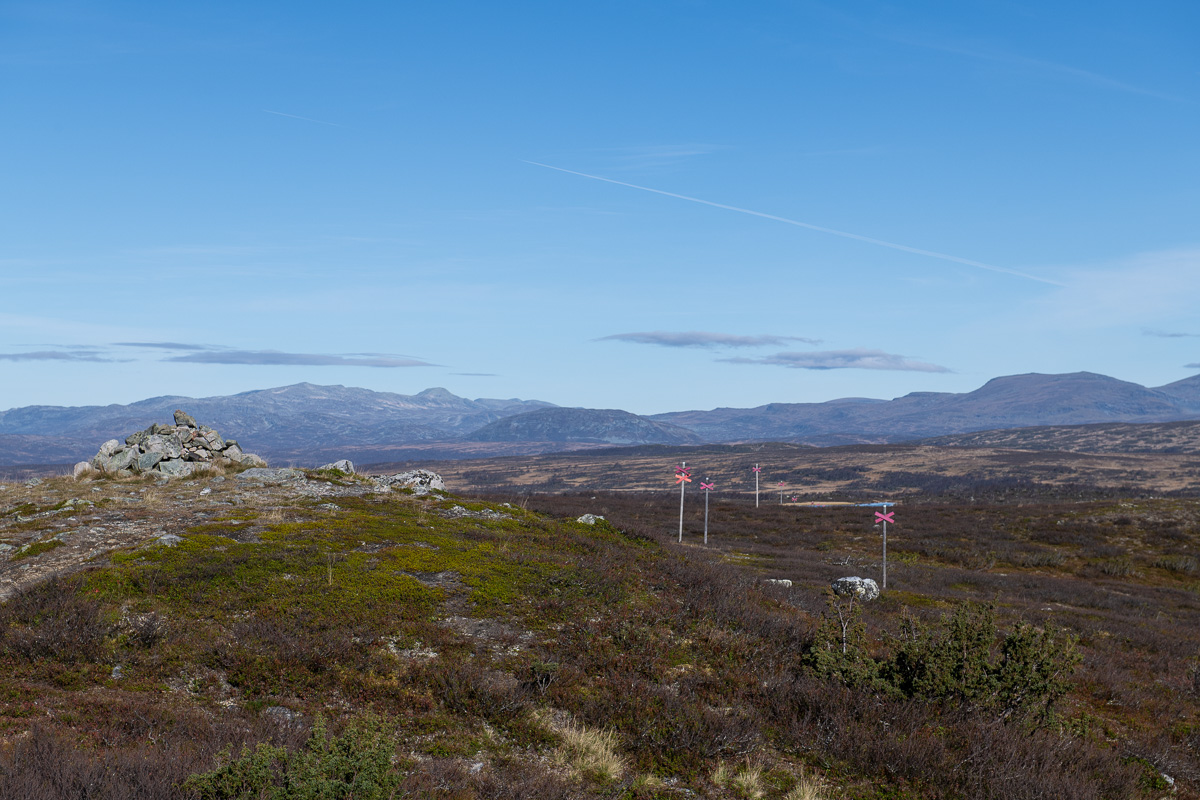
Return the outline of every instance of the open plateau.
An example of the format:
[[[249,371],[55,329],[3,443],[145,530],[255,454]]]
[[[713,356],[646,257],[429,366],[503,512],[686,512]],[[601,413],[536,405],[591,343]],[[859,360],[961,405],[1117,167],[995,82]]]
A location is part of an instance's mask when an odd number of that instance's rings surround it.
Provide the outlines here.
[[[0,415],[0,798],[231,798],[749,798],[899,800],[1200,798],[1200,380],[1150,389],[1088,373],[1000,378],[971,393],[637,416],[518,400],[465,400],[438,389],[407,396],[305,384],[217,399],[159,398],[127,406],[13,409]]]

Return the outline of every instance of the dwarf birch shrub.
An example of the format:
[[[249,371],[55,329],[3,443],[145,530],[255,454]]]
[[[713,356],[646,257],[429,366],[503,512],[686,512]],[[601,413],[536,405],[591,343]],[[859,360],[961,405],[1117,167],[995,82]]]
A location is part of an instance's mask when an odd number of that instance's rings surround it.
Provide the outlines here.
[[[392,765],[395,748],[391,730],[378,718],[368,715],[351,722],[341,735],[331,738],[327,733],[324,720],[318,719],[305,746],[293,752],[261,742],[254,750],[245,746],[235,760],[227,747],[217,759],[225,762],[209,772],[194,774],[183,784],[183,788],[194,792],[203,800],[240,800],[245,797],[260,800],[383,800],[394,796],[404,776]]]
[[[837,609],[842,613],[826,615],[802,661],[809,673],[856,688],[872,690],[894,697],[936,702],[994,714],[998,720],[1033,714],[1043,723],[1049,719],[1054,704],[1068,691],[1070,676],[1081,659],[1075,638],[1049,624],[1042,630],[1023,623],[1002,636],[996,628],[994,610],[990,605],[962,604],[932,627],[906,615],[896,644],[891,652],[874,658],[868,654],[866,636],[855,609]]]

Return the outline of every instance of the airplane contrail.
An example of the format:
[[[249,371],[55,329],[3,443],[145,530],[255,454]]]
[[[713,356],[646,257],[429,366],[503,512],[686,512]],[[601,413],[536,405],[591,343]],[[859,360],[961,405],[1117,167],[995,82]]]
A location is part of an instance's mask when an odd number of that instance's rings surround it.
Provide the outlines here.
[[[337,123],[328,122],[276,111],[264,109],[264,113],[269,113],[281,116],[312,122],[319,124],[340,127],[346,127]]]
[[[547,164],[521,159],[525,163],[579,176],[723,209],[759,217],[832,235],[864,242],[901,251],[943,260],[1057,286],[1064,286],[1059,282],[1011,269],[992,265],[956,256],[918,248],[849,232],[842,231],[753,210],[711,201],[571,170]]]

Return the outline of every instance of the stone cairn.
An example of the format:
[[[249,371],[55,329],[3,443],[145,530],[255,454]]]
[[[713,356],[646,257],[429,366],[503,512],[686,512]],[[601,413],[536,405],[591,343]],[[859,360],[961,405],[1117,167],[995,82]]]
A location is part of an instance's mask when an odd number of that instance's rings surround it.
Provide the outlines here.
[[[197,424],[193,417],[177,409],[174,413],[174,425],[155,424],[144,430],[128,436],[122,445],[116,438],[102,444],[96,456],[87,462],[81,462],[75,466],[74,472],[76,479],[92,468],[108,475],[123,476],[146,473],[166,477],[183,477],[206,465],[223,466],[230,464],[238,464],[250,467],[266,467],[266,461],[256,455],[243,452],[235,439],[225,439],[215,430],[210,427]]]

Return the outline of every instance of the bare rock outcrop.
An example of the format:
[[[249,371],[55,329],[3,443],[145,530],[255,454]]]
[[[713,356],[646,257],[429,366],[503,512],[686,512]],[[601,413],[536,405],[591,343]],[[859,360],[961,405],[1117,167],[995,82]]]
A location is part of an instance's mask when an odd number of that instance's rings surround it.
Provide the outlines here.
[[[832,582],[831,588],[836,595],[844,597],[855,597],[867,601],[876,599],[879,595],[879,588],[876,582],[872,579],[854,576],[840,578]]]
[[[427,494],[432,491],[445,491],[445,484],[441,476],[431,471],[423,469],[417,469],[386,476],[376,476],[371,478],[372,482],[383,488],[390,488],[394,487],[411,489],[414,494],[419,495]]]
[[[81,462],[74,467],[75,478],[83,477],[89,469],[116,476],[148,473],[168,477],[185,477],[204,465],[222,466],[229,464],[237,464],[253,467],[266,467],[266,461],[256,455],[243,452],[236,440],[226,439],[211,427],[197,424],[193,417],[181,410],[175,410],[173,426],[156,423],[144,430],[129,435],[123,443],[115,439],[104,442],[90,462]]]

